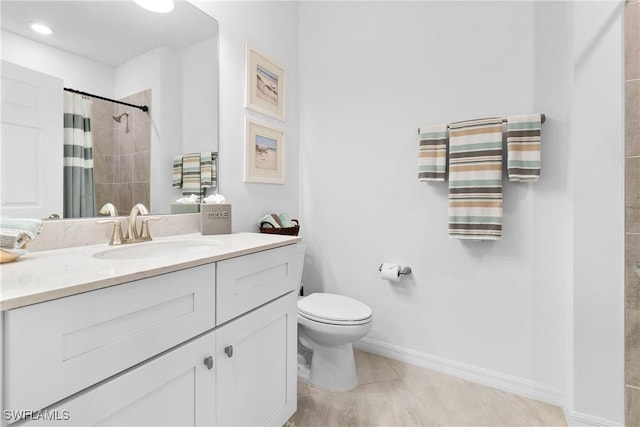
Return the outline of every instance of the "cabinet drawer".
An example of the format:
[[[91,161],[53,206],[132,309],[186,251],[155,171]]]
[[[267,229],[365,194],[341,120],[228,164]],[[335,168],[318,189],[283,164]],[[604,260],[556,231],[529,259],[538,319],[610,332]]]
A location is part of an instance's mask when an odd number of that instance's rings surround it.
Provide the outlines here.
[[[215,326],[215,264],[205,265],[13,310],[5,312],[5,410],[35,410],[43,408],[149,358]]]
[[[279,248],[256,253],[218,262],[217,267],[216,324],[219,325],[299,287],[299,283],[295,283],[295,276],[296,245],[290,245]]]

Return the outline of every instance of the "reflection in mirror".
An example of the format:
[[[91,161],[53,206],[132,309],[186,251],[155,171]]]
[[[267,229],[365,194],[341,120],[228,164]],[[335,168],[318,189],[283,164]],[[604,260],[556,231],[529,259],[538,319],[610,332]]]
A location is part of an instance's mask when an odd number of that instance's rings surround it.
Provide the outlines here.
[[[121,214],[126,214],[135,203],[143,202],[154,214],[171,213],[171,204],[184,195],[182,189],[176,189],[172,177],[174,157],[184,154],[217,151],[218,119],[218,23],[190,3],[179,1],[171,13],[157,14],[143,9],[131,1],[3,1],[1,5],[2,31],[2,139],[0,143],[2,166],[1,215],[45,218],[58,213],[66,218],[97,215],[101,205],[112,202]],[[33,32],[29,25],[36,22],[46,24],[53,32],[47,36]],[[92,96],[74,93],[63,88],[84,92]],[[148,105],[148,112],[135,106]],[[123,105],[109,100],[121,101],[133,105]]]

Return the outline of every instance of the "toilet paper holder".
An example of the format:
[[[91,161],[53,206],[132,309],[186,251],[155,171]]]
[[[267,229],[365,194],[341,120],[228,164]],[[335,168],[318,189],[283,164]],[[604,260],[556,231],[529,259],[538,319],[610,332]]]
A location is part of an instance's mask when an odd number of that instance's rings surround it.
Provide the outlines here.
[[[400,266],[398,270],[398,275],[407,275],[412,273],[411,267],[405,266],[406,267],[402,267]],[[379,269],[378,269],[381,273],[383,265],[384,264],[380,264]]]

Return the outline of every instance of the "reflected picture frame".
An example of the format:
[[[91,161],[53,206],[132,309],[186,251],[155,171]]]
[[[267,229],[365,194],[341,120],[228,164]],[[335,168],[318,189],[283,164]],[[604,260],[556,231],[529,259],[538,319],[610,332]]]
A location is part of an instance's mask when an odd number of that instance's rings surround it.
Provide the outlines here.
[[[285,121],[285,70],[276,63],[260,53],[248,44],[245,44],[246,64],[246,107],[250,109],[282,121]]]
[[[245,155],[244,182],[279,184],[284,184],[285,139],[283,130],[245,116]]]

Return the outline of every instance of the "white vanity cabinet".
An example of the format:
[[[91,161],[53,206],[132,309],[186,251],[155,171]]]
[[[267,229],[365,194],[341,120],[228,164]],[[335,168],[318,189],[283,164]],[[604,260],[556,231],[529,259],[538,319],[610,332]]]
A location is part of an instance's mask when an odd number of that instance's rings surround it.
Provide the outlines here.
[[[230,426],[283,425],[295,411],[297,406],[296,382],[297,377],[297,292],[298,286],[293,269],[296,254],[294,245],[219,262],[217,268],[217,304],[216,313],[219,327],[216,331],[217,346],[216,350],[217,370],[216,388],[217,408],[217,425]]]
[[[173,425],[282,425],[296,410],[296,285],[294,277],[295,245],[265,250],[105,288],[5,311],[2,318],[3,344],[2,425],[12,425],[20,413],[28,415],[18,425]]]
[[[24,426],[49,426],[54,425],[77,426],[207,426],[215,425],[215,369],[212,356],[215,345],[214,333],[212,332],[125,372],[101,384],[49,408],[38,417],[26,422]]]
[[[250,426],[267,425],[282,426],[296,410],[297,328],[296,294],[292,292],[285,296],[221,327],[217,332],[217,372],[216,387],[217,411],[216,424],[222,426]]]

